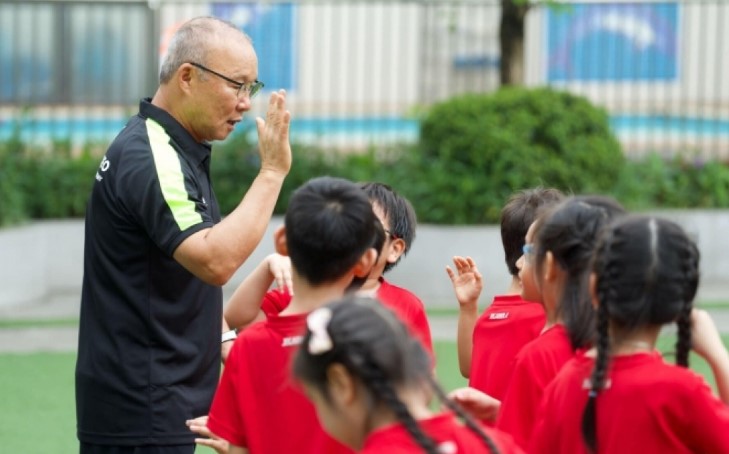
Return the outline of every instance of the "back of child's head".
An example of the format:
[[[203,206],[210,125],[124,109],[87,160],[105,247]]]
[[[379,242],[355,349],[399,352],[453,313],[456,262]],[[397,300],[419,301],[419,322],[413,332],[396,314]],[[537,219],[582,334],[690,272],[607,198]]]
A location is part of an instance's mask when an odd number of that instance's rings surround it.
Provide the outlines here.
[[[617,216],[625,213],[623,207],[610,197],[587,195],[569,197],[538,218],[535,225],[534,248],[537,273],[542,268],[547,251],[551,253],[556,263],[565,273],[564,285],[557,306],[557,314],[566,328],[573,348],[577,349],[586,347],[592,342],[594,331],[594,310],[591,305],[588,288],[591,261],[601,230]]]
[[[387,184],[376,182],[365,182],[360,185],[369,198],[371,202],[378,206],[389,223],[389,227],[390,235],[394,238],[399,238],[403,240],[405,244],[403,255],[406,255],[409,251],[415,238],[417,225],[417,217],[414,209],[407,199],[395,191]],[[399,257],[396,263],[387,263],[384,269],[384,273],[390,270],[399,263]]]
[[[398,395],[398,390],[419,388],[430,384],[444,401],[463,417],[467,418],[466,422],[493,452],[497,452],[493,443],[465,413],[447,398],[441,388],[433,379],[431,359],[417,339],[413,338],[397,316],[375,299],[348,294],[344,297],[312,312],[307,319],[307,330],[300,348],[294,358],[293,369],[294,376],[303,383],[314,388],[327,400],[331,398],[327,386],[329,366],[340,363],[355,380],[364,387],[369,396],[370,408],[383,404],[395,415],[422,448],[428,453],[439,453],[436,444],[420,427]]]
[[[309,181],[297,189],[292,195],[285,215],[286,245],[294,269],[310,283],[314,285],[335,280],[347,273],[358,261],[368,249],[374,246],[378,221],[366,194],[354,183],[340,178],[320,177]]]
[[[501,236],[506,262],[509,272],[513,276],[517,276],[519,272],[516,263],[522,255],[522,249],[524,245],[527,231],[538,215],[541,210],[558,202],[565,198],[558,189],[537,187],[533,189],[522,190],[512,195],[502,209],[500,218]]]
[[[592,270],[595,277],[595,292],[598,301],[597,316],[597,356],[592,376],[590,396],[583,417],[583,434],[589,447],[594,451],[596,446],[595,415],[596,397],[602,388],[606,378],[611,346],[610,329],[618,331],[623,336],[644,328],[653,328],[676,321],[678,328],[678,336],[676,348],[676,363],[687,367],[691,340],[690,316],[699,280],[699,253],[695,244],[680,226],[670,221],[646,216],[630,215],[616,221],[605,230],[596,249]]]

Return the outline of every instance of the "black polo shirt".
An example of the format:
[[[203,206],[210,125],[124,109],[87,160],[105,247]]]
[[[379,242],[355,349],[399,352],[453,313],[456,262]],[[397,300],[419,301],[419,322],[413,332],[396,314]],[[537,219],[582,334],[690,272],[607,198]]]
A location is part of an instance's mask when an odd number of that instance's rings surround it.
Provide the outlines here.
[[[173,252],[187,237],[220,221],[220,212],[209,180],[210,145],[199,143],[168,113],[154,106],[147,99],[140,102],[140,112],[131,119],[110,146],[97,171],[86,213],[84,267],[76,380],[77,429],[79,439],[87,443],[125,445],[192,443],[194,438],[185,425],[185,419],[207,414],[219,377],[222,288],[206,284],[185,269],[172,258]]]

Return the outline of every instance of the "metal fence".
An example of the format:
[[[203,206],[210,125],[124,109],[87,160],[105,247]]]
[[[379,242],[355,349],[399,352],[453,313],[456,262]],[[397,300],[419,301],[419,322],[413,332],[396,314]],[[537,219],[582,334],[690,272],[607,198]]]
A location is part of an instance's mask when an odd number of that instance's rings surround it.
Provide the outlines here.
[[[67,139],[75,143],[110,140],[134,111],[140,98],[154,94],[159,60],[176,25],[196,15],[215,15],[235,22],[252,37],[259,56],[259,77],[271,89],[286,88],[290,94],[293,140],[329,146],[352,147],[418,140],[417,112],[423,107],[463,92],[489,92],[498,89],[500,0],[348,1],[344,0],[283,2],[271,1],[225,3],[148,1],[28,1],[0,0],[0,141],[14,135],[30,142],[44,143]],[[720,0],[639,1],[571,1],[555,7],[534,6],[526,15],[525,80],[528,86],[549,85],[583,95],[609,111],[613,129],[630,156],[655,151],[666,154],[691,153],[706,158],[729,159],[729,45],[729,2]],[[252,115],[263,113],[265,95],[255,101]]]

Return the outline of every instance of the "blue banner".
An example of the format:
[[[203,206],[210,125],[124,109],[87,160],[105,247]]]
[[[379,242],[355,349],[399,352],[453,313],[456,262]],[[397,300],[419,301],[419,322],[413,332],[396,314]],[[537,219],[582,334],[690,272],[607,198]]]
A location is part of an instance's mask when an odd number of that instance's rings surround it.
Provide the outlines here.
[[[674,2],[642,4],[576,4],[549,11],[547,15],[548,51],[547,77],[549,82],[560,81],[671,81],[678,77],[679,46],[678,41],[678,5]]]

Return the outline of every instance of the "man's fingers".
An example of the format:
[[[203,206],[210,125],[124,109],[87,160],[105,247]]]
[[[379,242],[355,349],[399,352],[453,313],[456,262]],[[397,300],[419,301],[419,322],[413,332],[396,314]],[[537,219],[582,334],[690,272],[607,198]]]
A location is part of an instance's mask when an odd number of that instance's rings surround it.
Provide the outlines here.
[[[263,136],[264,132],[265,124],[266,124],[264,119],[260,117],[258,117],[255,119],[258,136],[260,138]]]

